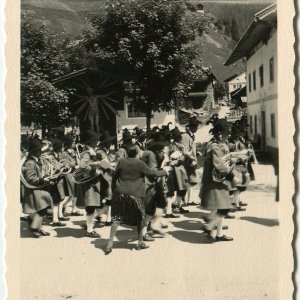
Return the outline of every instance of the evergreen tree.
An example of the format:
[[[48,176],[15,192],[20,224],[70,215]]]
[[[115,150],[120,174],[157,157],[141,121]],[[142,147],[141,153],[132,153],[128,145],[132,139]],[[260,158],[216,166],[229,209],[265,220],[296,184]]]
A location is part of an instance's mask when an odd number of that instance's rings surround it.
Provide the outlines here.
[[[231,36],[232,40],[237,42],[238,40],[239,42],[240,37],[238,25],[235,19],[233,17],[231,24]]]

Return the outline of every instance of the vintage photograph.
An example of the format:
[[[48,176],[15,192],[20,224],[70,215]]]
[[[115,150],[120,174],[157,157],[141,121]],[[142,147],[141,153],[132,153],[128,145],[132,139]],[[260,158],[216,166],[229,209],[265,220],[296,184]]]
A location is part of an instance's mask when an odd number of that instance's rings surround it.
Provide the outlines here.
[[[21,255],[19,277],[21,299],[199,299],[287,299],[279,295],[280,261],[279,181],[278,50],[276,1],[210,0],[203,1],[179,0],[21,0],[20,33],[20,144],[21,156],[19,214]]]

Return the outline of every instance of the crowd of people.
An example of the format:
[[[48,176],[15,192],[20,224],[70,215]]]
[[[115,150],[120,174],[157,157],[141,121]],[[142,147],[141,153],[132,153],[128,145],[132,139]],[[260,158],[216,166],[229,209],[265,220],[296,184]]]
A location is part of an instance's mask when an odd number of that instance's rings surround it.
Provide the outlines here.
[[[87,237],[100,238],[94,229],[95,222],[101,222],[111,227],[110,236],[105,251],[106,255],[112,251],[114,238],[120,223],[136,227],[138,240],[137,250],[145,249],[149,247],[145,242],[154,241],[153,234],[165,236],[168,226],[164,219],[177,219],[182,214],[189,214],[187,206],[198,205],[210,212],[205,219],[205,225],[201,229],[207,234],[208,242],[233,241],[232,237],[223,234],[223,230],[228,228],[223,225],[223,218],[235,218],[234,212],[245,210],[248,203],[241,201],[240,196],[247,188],[250,180],[254,180],[254,174],[251,165],[256,160],[254,151],[247,139],[247,128],[239,122],[232,124],[214,114],[209,121],[212,125],[210,132],[212,137],[200,155],[205,158],[202,179],[198,175],[198,154],[195,136],[200,123],[196,117],[191,117],[184,133],[176,127],[171,129],[169,125],[154,128],[148,133],[137,127],[134,131],[124,130],[120,145],[116,147],[116,137],[104,130],[100,135],[91,130],[83,131],[80,137],[80,144],[75,142],[71,135],[66,135],[62,138],[44,139],[31,135],[22,136],[21,143],[22,168],[21,173],[21,203],[23,211],[22,219],[27,221],[32,236],[37,238],[51,234],[42,229],[43,218],[50,214],[52,227],[64,227],[70,218],[83,215],[77,207],[78,198],[84,200],[86,221],[83,225]],[[196,185],[200,185],[200,193],[198,199],[193,199],[191,189]]]

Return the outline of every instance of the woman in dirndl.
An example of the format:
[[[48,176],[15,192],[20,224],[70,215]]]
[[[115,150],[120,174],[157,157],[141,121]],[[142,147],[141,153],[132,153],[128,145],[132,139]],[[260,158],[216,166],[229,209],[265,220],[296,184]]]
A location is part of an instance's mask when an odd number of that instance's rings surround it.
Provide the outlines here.
[[[165,170],[157,170],[149,168],[144,161],[137,158],[138,154],[137,147],[133,145],[127,149],[128,158],[121,158],[118,162],[112,184],[114,193],[112,200],[112,217],[113,223],[111,227],[110,238],[104,253],[109,254],[112,250],[114,237],[121,222],[131,226],[136,226],[138,231],[138,241],[137,250],[141,250],[150,247],[143,242],[143,229],[146,225],[144,196],[145,198],[145,187],[144,176],[155,176],[159,177],[168,175]]]
[[[39,159],[41,155],[42,151],[42,142],[34,137],[33,139],[29,140],[28,154],[26,159],[22,167],[22,174],[25,180],[29,185],[23,184],[23,210],[25,214],[30,214],[31,216],[29,223],[29,227],[33,237],[38,238],[42,236],[49,236],[50,234],[42,229],[42,221],[47,212],[47,209],[53,205],[51,196],[49,192],[47,187],[50,183],[50,178],[47,177],[43,178],[42,173],[42,167]],[[31,185],[32,187],[28,186]]]
[[[204,209],[210,210],[213,212],[208,223],[204,227],[204,231],[209,234],[210,241],[230,241],[234,238],[222,235],[222,225],[224,217],[228,214],[229,210],[233,208],[229,195],[228,180],[232,186],[236,186],[237,182],[232,168],[222,157],[230,152],[225,142],[227,140],[229,133],[229,127],[227,121],[224,119],[219,119],[212,129],[211,132],[214,137],[208,145],[208,147],[205,161],[201,186],[200,197],[202,200],[201,204]],[[217,180],[213,175],[214,168],[225,180]],[[217,232],[215,240],[212,237],[212,233],[216,226]]]

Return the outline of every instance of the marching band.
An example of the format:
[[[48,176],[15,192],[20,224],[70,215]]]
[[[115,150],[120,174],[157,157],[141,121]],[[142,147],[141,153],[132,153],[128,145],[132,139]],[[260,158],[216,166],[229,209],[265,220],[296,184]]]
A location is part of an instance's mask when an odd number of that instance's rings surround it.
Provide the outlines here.
[[[213,137],[207,145],[206,153],[201,153],[205,158],[202,180],[198,180],[197,171],[198,150],[194,135],[200,123],[195,117],[191,117],[184,133],[176,127],[171,130],[168,126],[146,133],[137,127],[133,134],[128,130],[124,130],[119,149],[113,149],[117,138],[105,130],[99,135],[90,129],[80,135],[80,144],[76,143],[71,135],[66,135],[61,139],[43,140],[35,136],[21,136],[21,204],[33,238],[50,235],[41,228],[43,219],[51,210],[53,227],[65,227],[70,217],[84,215],[77,209],[77,201],[82,200],[85,207],[86,222],[83,226],[87,237],[96,238],[100,237],[94,230],[95,220],[103,222],[107,226],[111,226],[111,234],[105,253],[109,254],[112,250],[114,237],[120,223],[138,227],[138,250],[150,247],[144,242],[155,240],[150,233],[155,233],[164,236],[168,225],[164,223],[164,219],[178,218],[189,211],[182,207],[192,205],[198,205],[191,195],[190,189],[197,184],[201,185],[199,197],[201,207],[211,211],[203,230],[212,241],[229,241],[234,239],[221,234],[223,227],[222,219],[230,216],[230,212],[244,210],[247,205],[240,198],[254,176],[251,164],[257,162],[254,151],[247,139],[245,130],[234,124],[230,127],[227,121],[214,116],[210,121],[213,126],[211,133]],[[216,239],[212,239],[212,232],[217,229]]]

